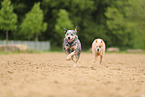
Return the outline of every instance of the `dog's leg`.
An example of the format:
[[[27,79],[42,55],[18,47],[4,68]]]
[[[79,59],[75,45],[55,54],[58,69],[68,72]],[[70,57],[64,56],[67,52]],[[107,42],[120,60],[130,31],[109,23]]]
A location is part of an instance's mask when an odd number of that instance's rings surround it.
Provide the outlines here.
[[[69,55],[70,53],[70,48],[68,46],[64,46],[64,48],[63,48],[66,54]]]
[[[76,67],[76,62],[74,62],[74,67]]]
[[[93,55],[95,56],[94,59],[94,63],[96,63],[98,58],[98,56],[97,55]]]
[[[102,63],[103,57],[101,54],[100,59],[100,65]]]
[[[67,57],[66,60],[71,60],[72,58],[75,53],[76,52],[74,52],[70,53]]]
[[[96,63],[96,56],[94,54],[94,58],[93,63]]]
[[[69,53],[70,52],[66,51],[66,54],[69,55]]]
[[[73,56],[74,66],[75,68],[78,60],[78,57],[79,56],[75,55]]]

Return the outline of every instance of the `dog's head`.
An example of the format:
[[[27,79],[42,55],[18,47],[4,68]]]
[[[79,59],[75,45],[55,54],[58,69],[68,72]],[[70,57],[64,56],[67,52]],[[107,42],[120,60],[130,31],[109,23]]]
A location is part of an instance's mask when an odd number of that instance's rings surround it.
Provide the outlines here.
[[[65,32],[64,30],[65,34],[65,38],[69,41],[67,42],[73,42],[71,41],[76,40],[74,39],[78,37],[76,33],[77,33],[77,27],[75,27],[75,30],[68,30],[64,28]]]
[[[96,53],[97,51],[98,53],[102,51],[103,44],[103,40],[101,39],[96,39],[96,44],[95,42],[96,46],[95,44]]]

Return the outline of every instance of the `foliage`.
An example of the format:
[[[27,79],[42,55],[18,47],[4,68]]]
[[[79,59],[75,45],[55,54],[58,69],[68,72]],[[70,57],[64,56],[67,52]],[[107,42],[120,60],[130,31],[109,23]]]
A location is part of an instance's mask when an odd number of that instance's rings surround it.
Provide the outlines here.
[[[61,45],[63,41],[64,35],[65,35],[64,32],[64,28],[69,29],[73,29],[73,25],[70,19],[69,18],[68,12],[66,10],[62,9],[60,9],[58,13],[58,17],[56,21],[57,21],[56,26],[55,24],[56,38],[59,39],[58,45]]]
[[[109,30],[108,35],[110,36],[110,40],[113,40],[112,43],[109,44],[112,45],[119,47],[122,47],[129,46],[129,41],[132,30],[133,31],[132,27],[133,29],[134,25],[132,22],[131,20],[130,22],[130,12],[127,10],[130,5],[129,4],[127,0],[125,3],[125,0],[123,1],[124,0],[120,1],[122,0],[118,0],[114,2],[114,4],[107,8],[107,12],[105,14],[107,17],[108,18],[107,22],[108,32]]]
[[[11,5],[11,1],[9,0],[4,0],[2,3],[2,7],[0,11],[0,29],[6,31],[6,39],[8,42],[8,31],[12,31],[16,30],[17,24],[16,26],[17,20],[17,16],[13,11],[13,6]]]
[[[105,14],[107,17],[108,18],[107,23],[108,30],[110,34],[111,40],[115,40],[109,45],[113,45],[119,47],[128,47],[141,48],[145,48],[144,41],[145,43],[143,36],[144,38],[145,34],[142,32],[145,30],[143,26],[144,24],[144,16],[145,16],[144,12],[145,12],[143,8],[144,8],[143,4],[145,4],[145,2],[143,0],[139,0],[139,3],[136,2],[136,0],[125,0],[119,1],[118,0],[114,2],[114,4],[107,8],[107,12]],[[140,14],[141,13],[143,14]]]
[[[63,31],[64,32],[63,28],[72,29],[76,26],[78,27],[78,35],[82,45],[82,50],[91,48],[92,41],[96,38],[101,38],[105,41],[106,45],[106,47],[110,47],[133,48],[140,48],[144,49],[145,47],[145,43],[144,45],[145,39],[145,32],[144,34],[145,28],[145,14],[145,10],[144,3],[145,5],[145,0],[30,0],[12,0],[12,2],[14,6],[14,12],[16,12],[18,17],[18,22],[17,24],[19,25],[16,30],[17,30],[15,34],[11,33],[11,39],[34,39],[34,35],[39,34],[39,40],[49,40],[52,42],[53,46],[61,47],[62,46],[62,42],[64,35]],[[42,14],[43,14],[44,11],[44,16],[42,15],[42,16],[36,15],[40,12],[39,11],[32,11],[32,9],[34,10],[34,4],[40,2],[39,6],[38,10],[39,9],[43,10]],[[40,19],[38,19],[37,20],[35,16],[40,17],[44,17],[38,25],[42,25],[38,27],[36,27],[35,22]],[[44,21],[48,24],[43,31],[42,30],[36,31],[39,27],[43,26],[45,24]],[[1,30],[1,35],[1,39],[4,33]],[[27,15],[31,13],[34,13],[30,15]],[[29,17],[31,19],[25,19]],[[70,25],[70,27],[67,26]],[[21,32],[21,34],[18,33]],[[35,10],[37,9],[36,7]]]
[[[41,9],[40,8],[40,3],[35,3],[35,4],[31,10],[31,11],[27,13],[25,19],[24,18],[23,22],[20,27],[21,28],[21,32],[25,35],[26,35],[28,39],[31,39],[35,34],[37,39],[37,35],[38,35],[42,34],[40,33],[46,30],[47,24],[48,23],[43,23],[43,13]]]
[[[145,30],[145,8],[144,3],[145,5],[145,0],[138,0],[138,2],[135,0],[130,0],[130,2],[129,2],[132,6],[133,7],[129,9],[132,13],[131,12],[132,16],[132,21],[137,25],[133,28],[135,28],[134,31],[133,35],[134,35],[132,42],[133,46],[133,48],[143,48],[144,50],[145,46],[145,32],[144,34]]]

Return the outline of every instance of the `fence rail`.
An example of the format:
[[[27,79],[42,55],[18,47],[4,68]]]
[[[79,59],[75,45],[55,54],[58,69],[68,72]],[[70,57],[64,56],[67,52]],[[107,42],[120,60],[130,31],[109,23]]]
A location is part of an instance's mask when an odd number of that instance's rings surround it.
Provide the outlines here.
[[[42,51],[46,50],[50,50],[50,42],[48,41],[39,41],[38,40],[37,45],[36,45],[35,41],[20,41],[16,40],[18,41],[13,40],[9,40],[8,43],[9,45],[18,44],[24,44],[33,49],[41,50]],[[4,40],[0,40],[0,45],[6,45],[6,41]]]

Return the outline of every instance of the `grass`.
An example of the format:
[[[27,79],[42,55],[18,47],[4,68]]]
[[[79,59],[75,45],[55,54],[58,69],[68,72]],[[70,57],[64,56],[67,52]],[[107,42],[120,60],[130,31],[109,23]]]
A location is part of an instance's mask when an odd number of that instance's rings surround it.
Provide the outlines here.
[[[28,53],[44,53],[57,52],[64,52],[63,49],[63,48],[55,46],[51,46],[51,49],[46,51],[33,50],[23,51],[16,51],[12,52],[0,51],[0,55],[14,54]],[[118,52],[105,52],[109,54],[113,53],[126,54],[126,53],[129,54],[133,54],[128,52],[127,53],[127,49],[122,49]],[[92,53],[91,49],[84,49],[86,50],[82,49],[82,52],[88,53]],[[143,53],[132,53],[135,54],[145,54],[145,50],[144,49]]]
[[[32,50],[28,50],[26,51],[12,51],[14,52],[6,51],[0,51],[0,55],[6,55],[11,54],[15,54],[28,53],[42,53],[44,51]]]
[[[144,49],[142,53],[136,52],[132,53],[134,52],[127,52],[127,49],[122,49],[124,50],[120,50],[119,52],[110,52],[106,51],[105,53],[111,54],[112,53],[125,54],[145,54],[145,50]],[[92,52],[91,50],[83,50],[83,52],[89,53],[93,53]]]
[[[51,46],[50,50],[48,51],[45,52],[63,52],[63,48],[55,46]]]

